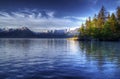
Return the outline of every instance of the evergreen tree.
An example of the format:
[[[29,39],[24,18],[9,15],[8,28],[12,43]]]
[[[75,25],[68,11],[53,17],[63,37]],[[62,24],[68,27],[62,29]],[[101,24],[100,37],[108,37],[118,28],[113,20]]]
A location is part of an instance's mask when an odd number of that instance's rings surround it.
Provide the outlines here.
[[[117,13],[116,11],[117,19],[118,23],[120,24],[120,6],[118,7],[117,8]]]
[[[93,27],[97,27],[97,19],[98,21],[97,16],[95,13],[93,20]]]
[[[79,30],[80,32],[79,37],[83,37],[85,34],[85,28],[84,24],[82,24],[80,29]]]
[[[105,22],[106,22],[107,16],[107,12],[104,6],[103,5],[99,13],[98,14],[98,28],[102,28]]]
[[[107,18],[109,19],[111,17],[110,14],[109,12]]]
[[[112,32],[116,32],[117,21],[114,13],[113,12],[111,16],[108,20],[109,24],[110,22],[110,27],[112,31]]]
[[[117,8],[117,13],[116,11],[117,19],[117,24],[118,22],[117,29],[117,30],[120,34],[120,6],[118,7]]]

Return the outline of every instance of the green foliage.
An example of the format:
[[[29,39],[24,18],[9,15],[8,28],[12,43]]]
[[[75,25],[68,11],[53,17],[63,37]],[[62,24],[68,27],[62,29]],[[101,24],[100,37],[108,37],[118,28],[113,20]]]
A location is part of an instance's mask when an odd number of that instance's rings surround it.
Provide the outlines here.
[[[85,38],[83,39],[91,39],[106,40],[119,40],[120,38],[120,7],[117,8],[116,15],[113,13],[110,15],[108,11],[107,13],[104,7],[103,5],[101,9],[98,14],[97,16],[96,14],[92,20],[90,16],[88,20],[86,20],[85,24],[82,24],[82,25],[79,31],[80,31],[80,33],[79,38],[81,39]]]

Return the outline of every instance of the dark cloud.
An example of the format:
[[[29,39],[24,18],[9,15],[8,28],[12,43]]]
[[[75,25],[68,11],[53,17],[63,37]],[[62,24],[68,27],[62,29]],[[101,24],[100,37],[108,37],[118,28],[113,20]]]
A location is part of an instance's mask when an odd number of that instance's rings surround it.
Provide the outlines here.
[[[103,5],[104,5],[109,9],[111,9],[112,7],[112,9],[119,5],[120,1],[120,0],[0,0],[0,10],[14,11],[17,10],[27,8],[31,9],[46,10],[56,11],[58,14],[55,15],[58,17],[65,16],[69,15],[70,16],[76,15],[74,16],[85,16],[89,14],[93,14],[93,9],[96,10],[97,10]]]
[[[67,22],[69,18],[69,21],[73,21],[74,23],[80,21],[80,22],[84,22],[85,17],[92,16],[96,13],[98,12],[102,5],[104,5],[108,11],[112,12],[113,11],[117,8],[116,7],[120,5],[120,0],[0,0],[0,11],[1,13],[3,12],[6,14],[2,15],[0,14],[0,16],[9,15],[6,17],[11,18],[8,16],[18,16],[16,17],[23,16],[23,14],[25,18],[30,18],[31,16],[33,20],[33,16],[35,18],[47,18],[44,20],[48,22],[48,26],[50,22],[47,21],[47,19],[53,17],[51,18],[57,19],[57,22],[62,21],[62,19],[66,18],[67,16]],[[51,26],[53,25],[57,25],[54,20]],[[15,14],[12,13],[17,13]],[[43,23],[42,25],[44,25]],[[39,26],[38,24],[37,26]],[[63,26],[65,26],[64,24]],[[69,26],[71,26],[70,24]]]

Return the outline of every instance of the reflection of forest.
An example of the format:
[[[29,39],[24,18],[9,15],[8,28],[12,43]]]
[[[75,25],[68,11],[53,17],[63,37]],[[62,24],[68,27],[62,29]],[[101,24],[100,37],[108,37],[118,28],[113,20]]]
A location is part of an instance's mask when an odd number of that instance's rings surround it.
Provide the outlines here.
[[[118,42],[79,42],[80,48],[82,51],[83,52],[85,52],[87,59],[87,60],[91,61],[89,60],[97,61],[99,66],[102,65],[104,65],[106,63],[110,63],[119,64],[120,60],[120,47],[119,49],[120,43]]]

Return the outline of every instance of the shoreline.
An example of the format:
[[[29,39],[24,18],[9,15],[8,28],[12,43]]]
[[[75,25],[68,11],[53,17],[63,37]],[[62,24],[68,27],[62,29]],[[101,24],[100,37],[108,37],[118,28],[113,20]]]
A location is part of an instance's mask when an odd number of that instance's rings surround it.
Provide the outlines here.
[[[77,37],[72,37],[74,38],[68,38],[68,40],[81,41],[100,41],[100,42],[104,41],[108,42],[106,41],[110,42],[108,41],[115,42],[120,42],[120,39],[114,39],[116,40],[112,39],[111,40],[103,39],[81,39]]]

